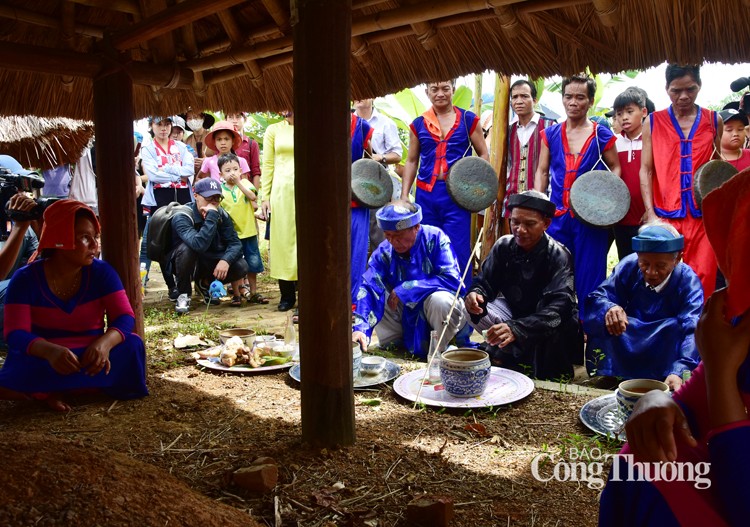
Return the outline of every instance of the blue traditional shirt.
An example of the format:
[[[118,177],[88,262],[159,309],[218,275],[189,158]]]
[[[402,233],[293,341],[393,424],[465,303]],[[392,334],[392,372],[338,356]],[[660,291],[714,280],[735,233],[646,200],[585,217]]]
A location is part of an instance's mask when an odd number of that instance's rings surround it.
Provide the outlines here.
[[[694,369],[700,360],[695,346],[694,332],[703,304],[703,291],[697,275],[687,264],[681,262],[676,266],[664,288],[657,292],[648,287],[638,266],[638,254],[631,254],[622,260],[606,280],[586,298],[583,325],[593,348],[602,350],[596,374],[632,378],[649,378],[662,380],[671,374],[681,376],[684,371]],[[617,304],[627,313],[628,323],[626,331],[620,336],[611,336],[605,326],[605,314]]]
[[[362,279],[362,283],[357,292],[354,312],[355,322],[353,330],[365,333],[369,339],[374,328],[383,316],[390,292],[394,291],[403,305],[402,321],[404,345],[416,356],[426,357],[431,329],[422,309],[424,300],[431,294],[437,291],[455,292],[459,288],[460,278],[459,267],[450,241],[443,231],[433,226],[421,225],[414,245],[406,256],[398,254],[387,240],[381,243],[370,257],[369,266]]]

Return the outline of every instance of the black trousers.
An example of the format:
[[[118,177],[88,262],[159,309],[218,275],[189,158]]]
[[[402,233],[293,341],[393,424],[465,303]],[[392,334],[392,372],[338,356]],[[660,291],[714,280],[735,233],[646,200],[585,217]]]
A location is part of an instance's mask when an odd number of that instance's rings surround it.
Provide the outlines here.
[[[191,296],[192,292],[192,280],[204,280],[213,281],[213,271],[220,259],[214,255],[209,255],[197,253],[184,243],[180,243],[171,253],[168,267],[170,271],[176,278],[176,287],[179,293]],[[244,258],[240,258],[230,265],[225,282],[230,282],[239,280],[248,274],[249,268]]]

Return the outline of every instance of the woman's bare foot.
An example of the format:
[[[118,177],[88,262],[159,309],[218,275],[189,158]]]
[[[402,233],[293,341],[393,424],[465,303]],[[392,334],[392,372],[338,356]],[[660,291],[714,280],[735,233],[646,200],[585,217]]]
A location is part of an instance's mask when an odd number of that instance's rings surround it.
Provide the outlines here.
[[[67,412],[71,411],[71,407],[61,399],[59,395],[51,394],[45,401],[49,408],[55,411],[60,412]]]

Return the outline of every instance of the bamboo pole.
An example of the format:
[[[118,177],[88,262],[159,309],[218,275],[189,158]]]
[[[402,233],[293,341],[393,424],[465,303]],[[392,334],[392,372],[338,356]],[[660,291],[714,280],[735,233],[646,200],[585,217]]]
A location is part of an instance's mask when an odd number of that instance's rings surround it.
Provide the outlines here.
[[[103,9],[107,9],[122,12],[140,17],[140,10],[137,1],[131,0],[69,0],[78,4]]]
[[[304,322],[300,324],[302,435],[305,441],[318,446],[352,445],[355,441],[351,331],[350,248],[350,86],[351,0],[296,0],[297,11],[292,14],[294,37],[295,185],[300,317]],[[321,207],[308,198],[313,195],[326,195],[326,207]],[[321,82],[321,79],[336,79],[336,82]],[[325,133],[321,133],[321,123],[325,123]]]
[[[593,0],[594,9],[603,25],[609,27],[616,27],[620,21],[619,14],[619,0]]]
[[[496,241],[502,234],[503,225],[502,206],[505,194],[507,171],[507,134],[509,122],[509,112],[510,78],[496,74],[495,85],[495,97],[494,102],[491,153],[491,163],[498,175],[499,185],[497,199],[486,211],[484,223],[484,237],[482,245],[480,262],[485,259]]]
[[[106,71],[119,68],[112,68],[113,62],[104,62],[100,57],[89,54],[31,45],[6,42],[0,42],[0,68],[23,71],[80,77],[93,78]],[[134,84],[162,87],[168,86],[174,89],[193,89],[194,74],[189,70],[184,69],[174,70],[168,67],[145,62],[132,62],[121,66],[131,78]]]
[[[233,46],[238,46],[242,45],[244,38],[241,30],[231,12],[227,9],[218,12],[217,15]],[[258,87],[262,85],[263,78],[261,69],[255,60],[248,60],[243,63],[244,68],[250,76],[254,85]]]
[[[192,23],[189,23],[182,26],[180,29],[182,40],[186,56],[189,58],[197,57],[199,53]],[[195,93],[200,96],[205,95],[205,83],[202,72],[195,72],[194,75],[193,88]],[[186,0],[178,0],[178,4],[184,1]]]
[[[138,45],[142,42],[150,40],[170,32],[189,22],[192,22],[213,14],[221,10],[227,9],[246,0],[213,0],[209,2],[202,0],[188,0],[182,3],[163,10],[113,35],[112,42],[113,47],[118,50],[125,50]]]
[[[481,118],[482,98],[482,74],[474,74],[474,103],[473,110],[475,114]],[[482,228],[484,217],[481,215],[476,213],[472,213],[471,232],[472,245],[476,242],[478,230]],[[471,275],[469,275],[469,280],[471,280]]]
[[[19,8],[2,5],[0,5],[0,17],[43,27],[58,29],[60,25],[59,18]],[[103,38],[104,29],[99,27],[88,24],[76,23],[74,29],[76,33],[91,37],[99,38]]]
[[[153,38],[145,38],[138,42],[145,42],[150,50],[154,62],[158,64],[166,64],[173,63],[176,55],[176,50],[174,41],[171,32],[167,31],[154,36]],[[143,17],[147,22],[151,17],[162,16],[168,9],[166,0],[142,0],[142,13]]]

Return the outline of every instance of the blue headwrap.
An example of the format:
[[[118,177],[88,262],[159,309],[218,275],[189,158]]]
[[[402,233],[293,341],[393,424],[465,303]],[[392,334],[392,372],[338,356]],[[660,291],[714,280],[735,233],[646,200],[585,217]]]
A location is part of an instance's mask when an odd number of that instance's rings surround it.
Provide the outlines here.
[[[383,207],[377,211],[376,216],[378,224],[383,231],[394,231],[403,230],[418,225],[422,220],[422,214],[421,207],[417,204],[413,204],[416,209],[415,213],[398,203],[391,203]]]
[[[637,235],[632,238],[632,247],[635,252],[658,253],[669,253],[683,250],[684,246],[684,237],[681,235],[676,236],[666,228],[659,226],[651,226],[644,229]]]

